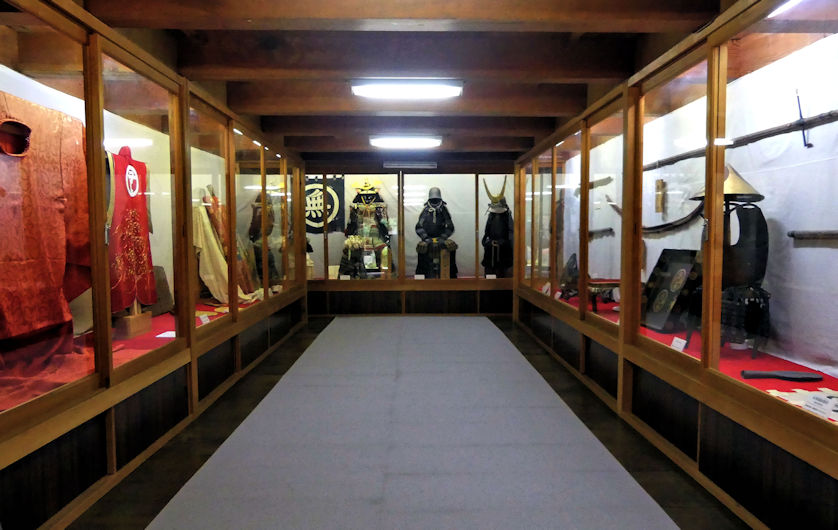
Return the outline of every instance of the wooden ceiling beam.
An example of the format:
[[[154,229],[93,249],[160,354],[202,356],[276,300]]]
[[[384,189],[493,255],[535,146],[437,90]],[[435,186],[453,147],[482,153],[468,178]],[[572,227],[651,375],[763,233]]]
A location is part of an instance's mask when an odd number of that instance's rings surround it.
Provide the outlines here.
[[[465,137],[445,136],[439,150],[463,152],[514,152],[523,153],[534,147],[534,141],[532,137],[483,137],[471,136]],[[302,152],[350,152],[381,151],[369,145],[369,135],[353,135],[340,137],[332,136],[285,136],[285,147]]]
[[[361,0],[241,0],[186,1],[152,0],[115,2],[111,0],[86,0],[85,8],[110,25],[116,27],[141,27],[167,29],[227,29],[250,30],[267,29],[328,31],[339,30],[364,31],[522,31],[586,33],[593,32],[645,33],[671,31],[690,32],[713,18],[719,11],[719,0],[557,0],[461,0],[454,2],[447,0],[372,2]]]
[[[364,134],[395,132],[422,134],[434,134],[468,136],[511,136],[515,137],[528,136],[539,138],[552,134],[556,128],[555,118],[510,117],[421,117],[355,116],[264,116],[261,121],[264,133],[291,136],[314,136]]]
[[[341,80],[368,77],[436,77],[469,80],[498,80],[527,83],[579,83],[598,82],[617,83],[631,75],[634,61],[635,39],[631,37],[593,36],[572,40],[566,34],[381,32],[248,32],[210,31],[193,34],[183,39],[179,55],[181,73],[193,80],[241,81],[272,79],[318,79]]]
[[[237,82],[228,84],[228,106],[239,114],[274,115],[290,114],[301,115],[344,115],[361,114],[381,116],[534,116],[557,117],[575,115],[583,111],[587,103],[585,85],[531,85],[500,83],[482,83],[466,84],[462,97],[439,101],[396,101],[370,100],[352,96],[348,82],[280,81]]]

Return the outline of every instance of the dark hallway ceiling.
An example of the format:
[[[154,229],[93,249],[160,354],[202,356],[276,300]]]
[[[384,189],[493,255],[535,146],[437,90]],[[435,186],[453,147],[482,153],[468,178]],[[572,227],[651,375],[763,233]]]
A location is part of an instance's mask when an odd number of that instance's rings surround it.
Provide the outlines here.
[[[380,172],[382,159],[439,160],[442,168],[505,166],[553,131],[564,120],[581,112],[591,101],[637,70],[656,42],[669,42],[706,24],[720,12],[720,0],[464,0],[393,0],[377,2],[358,0],[237,0],[135,1],[87,0],[86,8],[113,27],[167,30],[177,38],[179,71],[191,80],[224,87],[228,106],[240,114],[260,117],[264,133],[300,153],[312,169],[339,172],[341,167]],[[462,80],[463,96],[448,101],[390,102],[364,100],[350,94],[350,80],[369,77],[424,77]],[[381,153],[368,145],[368,136],[376,133],[435,134],[443,137],[443,145],[432,153]]]

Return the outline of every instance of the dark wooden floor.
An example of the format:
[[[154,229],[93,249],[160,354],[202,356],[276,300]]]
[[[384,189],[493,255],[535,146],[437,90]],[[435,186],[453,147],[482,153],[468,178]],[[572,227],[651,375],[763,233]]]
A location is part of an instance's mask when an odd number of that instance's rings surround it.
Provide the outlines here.
[[[232,388],[201,416],[130,475],[79,518],[71,528],[144,528],[273,387],[330,320],[317,318],[311,321],[307,327],[286,342],[280,350],[270,356]],[[739,519],[624,422],[520,329],[516,328],[509,318],[494,318],[494,322],[518,348],[524,356],[608,449],[682,529],[706,529],[748,528]]]

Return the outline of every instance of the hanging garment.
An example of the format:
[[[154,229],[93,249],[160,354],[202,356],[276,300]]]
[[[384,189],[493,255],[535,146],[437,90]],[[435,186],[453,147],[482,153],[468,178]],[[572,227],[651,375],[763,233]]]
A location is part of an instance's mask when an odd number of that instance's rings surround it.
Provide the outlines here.
[[[111,311],[116,312],[127,308],[136,300],[145,305],[151,305],[157,301],[149,236],[149,218],[146,199],[147,181],[147,169],[145,164],[133,159],[129,147],[122,147],[117,154],[107,153],[108,176],[110,183],[110,199],[108,211],[110,276],[111,292]]]
[[[229,303],[228,292],[228,273],[227,264],[223,249],[211,222],[206,208],[202,206],[193,206],[193,242],[197,255],[199,276],[215,299],[222,303]]]
[[[90,287],[89,227],[84,128],[81,122],[64,114],[29,102],[0,91],[0,135],[6,140],[0,141],[0,269],[0,339],[17,338],[52,327],[72,330],[65,325],[72,320],[68,302]],[[0,344],[0,366],[4,356],[10,355],[11,349]]]

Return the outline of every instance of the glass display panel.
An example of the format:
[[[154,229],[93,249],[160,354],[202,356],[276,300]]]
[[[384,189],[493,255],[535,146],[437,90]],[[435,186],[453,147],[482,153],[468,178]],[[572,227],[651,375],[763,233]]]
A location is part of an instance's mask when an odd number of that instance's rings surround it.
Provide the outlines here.
[[[535,177],[534,214],[534,226],[535,262],[533,268],[533,279],[532,284],[533,288],[548,296],[551,296],[550,267],[551,214],[552,206],[552,148],[537,157],[535,161],[536,171]]]
[[[104,145],[106,156],[105,196],[108,200],[106,221],[109,258],[113,336],[113,366],[117,367],[175,339],[176,325],[173,284],[175,280],[173,263],[175,232],[175,199],[173,190],[172,149],[169,132],[170,112],[174,96],[167,90],[111,57],[103,55],[104,106]]]
[[[838,194],[838,72],[834,66],[838,63],[838,3],[807,1],[755,25],[728,42],[726,133],[716,144],[725,145],[724,228],[721,287],[721,346],[718,369],[729,376],[831,420],[838,421],[838,350],[838,314],[833,303],[838,297],[838,212],[833,205]],[[790,372],[802,380],[781,380],[777,371]],[[791,126],[783,132],[772,129],[801,122],[805,128]]]
[[[406,274],[408,278],[418,275],[428,279],[475,278],[476,246],[474,229],[476,211],[475,174],[436,174],[408,175],[404,177],[405,248]]]
[[[704,187],[706,169],[705,164],[707,109],[706,91],[707,83],[707,65],[706,60],[644,95],[642,207],[641,281],[640,334],[699,359],[701,355],[701,254],[703,201],[697,196]]]
[[[286,240],[287,256],[287,267],[285,276],[286,280],[286,288],[297,282],[297,276],[296,263],[297,255],[295,241],[294,218],[296,186],[296,180],[300,174],[298,170],[289,165],[286,170],[285,186],[288,191],[285,195],[285,201],[289,222],[287,223],[285,236]]]
[[[226,230],[227,208],[226,194],[227,164],[227,128],[225,123],[196,108],[189,108],[189,131],[191,171],[193,238],[193,248],[197,265],[197,281],[195,325],[199,327],[229,314],[228,279],[228,260],[230,240]]]
[[[329,277],[333,279],[392,279],[398,277],[398,174],[356,175],[328,176],[326,205],[331,219],[328,233]],[[331,206],[336,197],[341,201],[333,215]]]
[[[524,172],[524,188],[523,192],[525,197],[524,205],[525,209],[524,216],[525,231],[524,229],[525,243],[523,247],[525,252],[524,280],[530,280],[523,283],[532,285],[533,269],[533,262],[532,258],[533,254],[533,241],[532,237],[533,231],[533,210],[534,206],[533,199],[533,169],[532,162],[526,165]]]
[[[261,301],[264,295],[262,262],[263,242],[261,237],[262,181],[261,154],[263,150],[262,145],[235,127],[233,136],[235,155],[235,186],[236,200],[235,231],[234,235],[236,254],[234,264],[234,270],[239,291],[239,308],[246,309]]]
[[[507,278],[512,277],[513,271],[514,247],[514,213],[515,181],[513,174],[507,175],[479,175],[482,183],[479,187],[479,208],[483,210],[481,224],[483,228],[480,235],[482,248],[481,263],[482,272],[485,277]]]
[[[556,282],[557,288],[553,297],[562,302],[578,307],[579,303],[579,245],[581,194],[581,158],[582,151],[581,130],[559,142],[556,146],[557,169],[556,182],[556,198],[555,211],[557,228],[555,237],[556,267]]]
[[[588,268],[589,312],[613,322],[619,322],[619,307],[620,295],[619,288],[621,265],[621,220],[623,167],[623,132],[624,114],[621,110],[590,127],[590,156],[589,213]]]
[[[267,220],[266,218],[266,231],[263,237],[266,247],[269,295],[279,294],[283,289],[283,276],[288,267],[288,257],[287,236],[289,229],[289,220],[286,195],[288,191],[286,179],[283,170],[281,157],[268,149],[265,153]],[[258,243],[254,245],[255,249],[259,247]]]
[[[90,239],[85,136],[85,103],[83,99],[82,46],[43,24],[0,26],[0,395],[0,412],[94,373],[92,297],[90,270]]]

